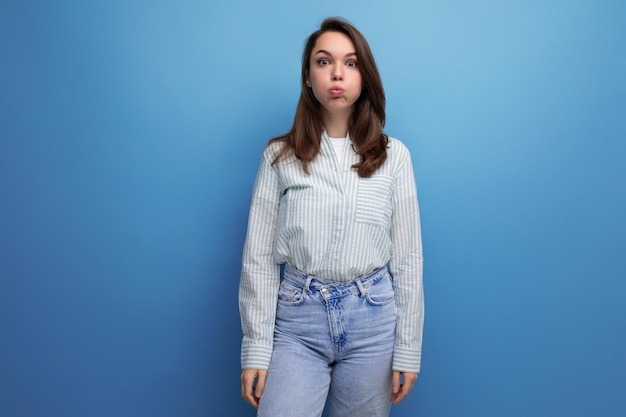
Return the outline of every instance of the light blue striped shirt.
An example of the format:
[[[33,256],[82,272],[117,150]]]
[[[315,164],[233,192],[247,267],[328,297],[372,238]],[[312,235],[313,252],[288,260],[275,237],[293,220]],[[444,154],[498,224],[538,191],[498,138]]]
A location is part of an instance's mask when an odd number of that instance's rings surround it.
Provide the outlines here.
[[[319,155],[309,166],[309,175],[304,173],[299,161],[291,157],[272,166],[272,162],[281,145],[275,142],[265,149],[255,183],[249,217],[240,284],[239,299],[243,336],[241,359],[243,369],[267,369],[271,358],[274,326],[280,277],[280,264],[286,263],[303,272],[331,281],[348,282],[388,265],[393,279],[397,309],[397,320],[393,364],[394,371],[420,372],[424,304],[422,281],[423,262],[419,213],[414,175],[409,150],[398,140],[390,137],[387,161],[369,178],[361,178],[351,166],[359,161],[359,155],[354,152],[348,137],[342,162],[338,161],[328,135],[324,132]]]

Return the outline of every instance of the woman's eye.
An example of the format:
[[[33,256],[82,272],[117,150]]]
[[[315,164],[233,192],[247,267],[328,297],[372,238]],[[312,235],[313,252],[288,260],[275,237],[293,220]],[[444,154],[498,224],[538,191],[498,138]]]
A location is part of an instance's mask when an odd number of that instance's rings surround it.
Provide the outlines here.
[[[329,64],[329,60],[325,58],[321,58],[323,59],[318,60],[318,64],[321,66],[327,65]]]
[[[357,62],[353,60],[349,61],[345,64],[349,67],[357,67]]]

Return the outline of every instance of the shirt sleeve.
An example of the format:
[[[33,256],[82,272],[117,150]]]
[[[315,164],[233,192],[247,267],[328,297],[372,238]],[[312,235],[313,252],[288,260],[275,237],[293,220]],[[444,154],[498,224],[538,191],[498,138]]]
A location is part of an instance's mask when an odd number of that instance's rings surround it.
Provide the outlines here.
[[[419,373],[421,362],[421,353],[424,316],[424,303],[422,278],[423,272],[423,262],[420,219],[416,187],[413,169],[409,151],[404,146],[400,145],[399,167],[396,172],[392,203],[393,208],[391,232],[392,244],[392,254],[389,264],[390,273],[393,279],[396,297],[397,313],[396,335],[393,359],[393,370],[399,371]]]
[[[272,157],[268,149],[264,152],[255,182],[249,216],[246,241],[244,246],[239,291],[239,305],[243,335],[241,350],[241,369],[268,369],[272,352],[278,288],[280,279],[280,267],[273,259],[273,245],[280,195],[280,190],[278,176],[271,164]]]

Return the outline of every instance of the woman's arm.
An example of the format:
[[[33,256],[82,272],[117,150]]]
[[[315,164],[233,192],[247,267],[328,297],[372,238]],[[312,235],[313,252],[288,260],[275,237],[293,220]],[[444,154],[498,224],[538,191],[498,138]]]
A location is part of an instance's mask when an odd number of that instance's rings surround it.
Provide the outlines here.
[[[421,362],[422,333],[424,314],[424,303],[422,281],[423,261],[419,209],[414,174],[410,154],[407,148],[398,141],[394,141],[393,146],[396,146],[398,166],[395,176],[395,182],[392,200],[393,211],[392,218],[391,235],[393,247],[389,267],[393,279],[396,298],[397,312],[396,339],[394,349],[393,370],[405,373],[419,373]]]
[[[266,370],[269,365],[273,344],[273,337],[280,269],[274,260],[272,252],[280,194],[279,180],[276,171],[271,165],[271,151],[269,147],[264,152],[255,183],[249,216],[247,234],[243,255],[239,292],[239,305],[243,335],[241,351],[241,363],[242,369]]]

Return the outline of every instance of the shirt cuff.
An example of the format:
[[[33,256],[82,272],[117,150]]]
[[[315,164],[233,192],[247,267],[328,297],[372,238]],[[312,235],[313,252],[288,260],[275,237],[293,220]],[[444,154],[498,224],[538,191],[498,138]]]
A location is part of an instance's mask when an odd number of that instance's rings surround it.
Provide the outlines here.
[[[392,370],[397,371],[415,373],[419,373],[420,369],[421,359],[421,349],[417,349],[398,346],[394,347]]]
[[[242,345],[241,352],[241,365],[242,369],[255,369],[266,370],[269,368],[272,352],[272,347],[269,347],[257,345]]]

